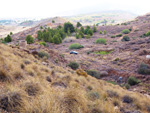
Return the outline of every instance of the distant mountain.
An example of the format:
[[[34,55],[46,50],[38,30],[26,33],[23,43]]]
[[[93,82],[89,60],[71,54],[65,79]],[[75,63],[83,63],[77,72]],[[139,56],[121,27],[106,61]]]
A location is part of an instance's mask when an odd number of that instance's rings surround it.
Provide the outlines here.
[[[85,25],[86,24],[97,24],[102,25],[106,23],[107,25],[110,24],[115,24],[120,23],[131,20],[138,16],[138,15],[131,13],[132,12],[120,11],[120,10],[118,11],[114,10],[116,11],[108,11],[98,12],[86,14],[79,15],[66,17],[65,18],[76,23],[76,22],[80,22]]]

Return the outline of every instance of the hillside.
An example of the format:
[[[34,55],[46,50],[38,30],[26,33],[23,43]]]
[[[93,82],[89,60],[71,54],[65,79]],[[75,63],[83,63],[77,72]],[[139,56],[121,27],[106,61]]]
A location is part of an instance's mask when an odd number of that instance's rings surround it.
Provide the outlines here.
[[[89,34],[84,34],[84,38],[80,37],[76,39],[78,32],[70,34],[61,41],[60,44],[49,43],[50,41],[45,42],[45,46],[40,43],[44,40],[44,33],[54,33],[59,34],[64,28],[57,29],[60,24],[62,27],[67,20],[57,17],[50,20],[48,19],[44,20],[36,26],[21,32],[12,35],[12,42],[5,44],[0,43],[0,86],[0,112],[17,113],[50,113],[48,112],[57,113],[150,113],[150,59],[146,56],[150,54],[150,26],[150,13],[139,17],[134,20],[115,25],[101,26],[96,26],[97,30],[90,38],[85,38]],[[23,47],[20,42],[24,42],[26,35],[32,35],[34,38],[34,42]],[[75,43],[81,44],[79,49],[71,49],[71,45]],[[38,40],[37,33],[40,29],[43,39]],[[75,51],[79,54],[70,54],[70,51]],[[49,38],[54,39],[55,36],[60,36],[60,34]],[[98,43],[97,39],[104,39]],[[77,64],[71,66],[72,61]],[[83,26],[86,32],[87,26]],[[95,26],[89,26],[91,30]],[[51,22],[55,19],[55,23]]]
[[[0,66],[0,93],[1,91],[0,98],[0,111],[2,112],[6,111],[7,112],[15,112],[28,113],[30,112],[47,113],[51,112],[56,113],[100,113],[116,113],[135,112],[148,113],[150,107],[149,98],[141,94],[125,90],[119,86],[108,83],[102,80],[98,80],[88,75],[87,76],[78,74],[74,71],[65,66],[65,68],[57,66],[50,62],[50,56],[49,60],[43,59],[36,56],[35,57],[31,54],[29,54],[25,51],[16,48],[12,48],[2,44],[0,44],[0,52],[1,54],[0,59],[1,63]],[[50,51],[45,49],[46,52]],[[45,66],[44,61],[46,64]]]
[[[107,25],[111,25],[110,24],[114,25],[120,23],[122,23],[126,21],[129,21],[135,18],[138,15],[129,12],[121,11],[106,11],[102,12],[99,12],[87,14],[78,15],[74,16],[67,17],[65,18],[76,23],[79,22],[80,22],[84,25],[91,25],[95,24],[104,25],[106,20]]]

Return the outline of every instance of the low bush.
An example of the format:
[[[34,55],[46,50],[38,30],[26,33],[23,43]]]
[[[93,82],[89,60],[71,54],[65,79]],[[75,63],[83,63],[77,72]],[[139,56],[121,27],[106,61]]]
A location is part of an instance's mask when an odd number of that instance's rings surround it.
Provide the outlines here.
[[[113,97],[118,98],[119,96],[117,92],[110,90],[105,91],[107,92],[108,96],[112,98]]]
[[[99,93],[97,92],[89,92],[88,94],[88,98],[93,101],[99,99],[100,97]]]
[[[122,101],[125,103],[132,103],[133,102],[133,98],[129,97],[131,96],[126,95],[124,97],[123,95]]]
[[[139,83],[141,81],[136,78],[132,76],[131,75],[128,79],[128,84],[132,86],[133,85],[135,85]]]
[[[106,39],[100,38],[99,37],[96,41],[97,44],[106,44]]]
[[[91,37],[91,35],[87,35],[86,38],[86,39],[90,39]]]
[[[102,31],[99,31],[99,34],[102,34]]]
[[[79,44],[80,43],[74,43],[75,44],[71,44],[69,47],[69,49],[77,49],[84,48],[84,46]]]
[[[123,35],[121,34],[117,34],[116,37],[121,37]]]
[[[128,36],[124,36],[121,41],[124,41],[122,42],[126,41],[130,41],[130,38]]]
[[[129,29],[126,29],[122,30],[122,33],[127,34],[131,33],[130,32],[130,30]]]
[[[128,89],[130,89],[130,85],[129,84],[125,84],[125,88]]]
[[[104,29],[104,35],[108,34],[107,33]]]
[[[38,51],[38,56],[41,58],[46,57],[48,60],[49,56],[47,52],[40,51],[39,53]]]
[[[75,62],[71,62],[67,65],[74,70],[78,69],[79,68],[79,64]]]
[[[93,77],[98,78],[96,79],[100,79],[100,73],[96,70],[89,70],[88,69],[87,74],[92,76]]]
[[[141,64],[138,69],[138,72],[139,74],[148,75],[150,74],[150,68],[148,64],[142,63]]]
[[[46,46],[47,45],[46,42],[40,42],[40,45]]]
[[[111,38],[115,38],[117,36],[112,35]]]

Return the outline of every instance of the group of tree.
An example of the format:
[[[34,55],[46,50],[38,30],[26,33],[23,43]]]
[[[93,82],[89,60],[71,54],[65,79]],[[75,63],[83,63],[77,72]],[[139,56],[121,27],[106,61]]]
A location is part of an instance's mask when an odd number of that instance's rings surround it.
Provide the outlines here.
[[[55,29],[51,28],[40,29],[37,33],[37,39],[40,40],[44,41],[45,42],[53,43],[58,44],[62,43],[62,41],[67,35],[71,35],[71,33],[75,32],[75,28],[74,28],[73,24],[69,23],[71,22],[66,22],[64,25],[64,27],[60,26],[59,26],[56,28]]]
[[[76,35],[75,35],[77,39],[81,38],[85,38],[84,34],[85,36],[86,34],[86,38],[90,38],[93,34],[93,32],[97,32],[97,29],[95,24],[91,30],[91,27],[90,26],[86,26],[86,27],[85,29],[82,25],[79,30],[78,28],[75,29]],[[78,22],[77,25],[79,25]]]

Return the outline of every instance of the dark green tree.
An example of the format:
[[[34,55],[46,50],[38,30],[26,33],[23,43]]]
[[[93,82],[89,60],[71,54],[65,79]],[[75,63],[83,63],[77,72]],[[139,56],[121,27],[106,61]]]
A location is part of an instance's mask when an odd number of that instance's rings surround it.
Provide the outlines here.
[[[83,25],[79,22],[78,21],[76,26],[79,27]]]
[[[90,28],[87,32],[87,34],[88,34],[92,36],[93,34],[93,32]]]
[[[6,35],[8,36],[4,38],[4,41],[7,42],[7,43],[12,41],[12,39],[10,35]]]
[[[72,23],[68,22],[66,23],[64,23],[64,29],[65,33],[68,33],[68,28],[70,30],[70,34],[71,33],[75,32],[75,29]]]
[[[80,30],[83,34],[84,32],[84,27],[81,27]]]
[[[27,35],[25,39],[27,42],[27,44],[31,44],[34,43],[34,39],[31,35]]]

